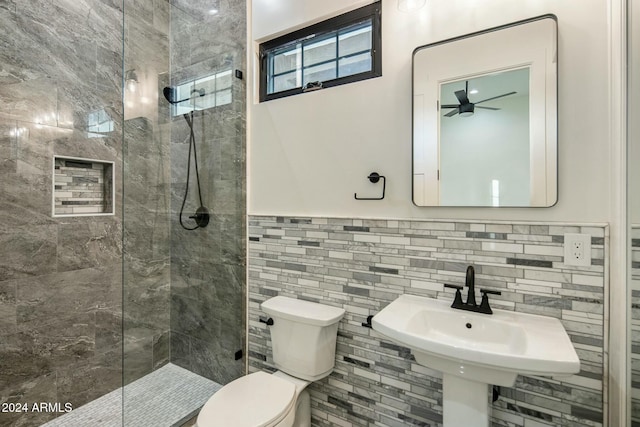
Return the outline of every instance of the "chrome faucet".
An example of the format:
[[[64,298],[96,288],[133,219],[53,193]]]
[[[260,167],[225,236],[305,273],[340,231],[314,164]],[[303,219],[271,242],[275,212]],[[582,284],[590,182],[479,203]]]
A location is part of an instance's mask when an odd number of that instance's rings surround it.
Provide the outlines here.
[[[463,286],[445,284],[444,287],[456,289],[456,293],[451,308],[487,314],[493,314],[493,312],[489,305],[488,294],[501,295],[501,292],[484,289],[479,290],[482,294],[482,299],[480,305],[477,304],[475,298],[475,272],[474,267],[470,265],[467,267],[465,281],[465,286],[468,287],[467,301],[463,303],[461,292],[463,290]]]

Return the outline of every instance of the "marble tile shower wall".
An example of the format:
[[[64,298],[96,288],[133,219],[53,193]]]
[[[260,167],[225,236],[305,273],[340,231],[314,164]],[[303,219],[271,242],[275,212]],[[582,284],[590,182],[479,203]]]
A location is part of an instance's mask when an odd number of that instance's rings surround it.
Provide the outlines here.
[[[245,374],[245,359],[235,360],[235,352],[245,347],[246,217],[245,204],[245,108],[246,89],[244,79],[232,78],[231,103],[194,112],[194,126],[203,202],[213,214],[207,228],[190,231],[183,230],[177,220],[184,195],[189,147],[189,130],[182,116],[173,117],[171,124],[171,201],[172,210],[171,233],[171,362],[223,384]],[[226,71],[246,70],[246,1],[240,0],[171,0],[171,84],[177,86]],[[190,216],[199,205],[192,164],[188,199],[184,212]],[[214,7],[217,13],[209,13]]]
[[[121,385],[121,283],[122,225],[119,202],[114,217],[52,218],[52,160],[54,155],[99,159],[115,162],[116,189],[121,188],[122,116],[122,3],[110,0],[5,0],[0,3],[0,174],[0,403],[68,402],[78,406]],[[47,413],[24,414],[1,412],[0,426],[37,426],[59,414]],[[115,124],[110,132],[89,138],[89,116],[97,111],[105,111]]]
[[[170,354],[169,339],[170,317],[170,213],[169,140],[167,131],[160,131],[157,124],[145,117],[125,120],[125,153],[124,214],[123,303],[122,312],[124,347],[124,384],[129,383],[136,380],[169,362]]]
[[[169,360],[169,151],[168,109],[163,104],[142,108],[142,104],[127,93],[128,113],[125,117],[122,101],[123,32],[125,36],[125,64],[136,67],[141,84],[168,71],[169,6],[167,0],[124,1],[100,0],[12,0],[0,2],[0,133],[0,328],[0,402],[68,402],[77,407],[122,385],[122,330],[124,321],[126,341],[124,369],[130,382]],[[114,161],[116,204],[114,217],[51,218],[51,163],[54,155]],[[60,414],[44,413],[0,413],[0,426],[36,426]],[[101,133],[93,126],[96,116],[108,118],[107,131]],[[126,253],[123,272],[123,241]],[[127,287],[123,296],[123,273]],[[127,178],[123,193],[123,172]]]
[[[136,91],[125,90],[124,117],[125,121],[123,154],[124,164],[124,242],[123,325],[124,351],[123,376],[125,385],[170,362],[170,216],[171,212],[170,191],[171,182],[170,167],[170,128],[168,103],[159,94],[168,81],[170,43],[169,39],[170,5],[168,0],[124,0],[125,28],[124,69],[134,71],[138,79]]]
[[[453,300],[453,293],[443,288],[443,283],[463,284],[466,265],[475,265],[477,285],[501,290],[503,295],[492,298],[494,307],[560,318],[568,332],[581,360],[581,373],[565,379],[519,376],[513,388],[502,388],[501,397],[492,406],[492,425],[505,427],[580,426],[602,426],[606,411],[606,364],[604,306],[607,285],[605,261],[607,257],[608,229],[602,226],[544,224],[343,219],[251,216],[249,220],[249,371],[273,370],[268,329],[259,319],[261,302],[275,295],[286,295],[346,308],[346,315],[339,325],[336,368],[329,377],[310,385],[312,400],[312,425],[317,426],[442,426],[441,374],[416,363],[409,350],[393,343],[362,325],[368,315],[376,313],[402,293],[406,293]],[[563,262],[563,233],[589,233],[592,241],[592,264],[588,267],[567,266]]]

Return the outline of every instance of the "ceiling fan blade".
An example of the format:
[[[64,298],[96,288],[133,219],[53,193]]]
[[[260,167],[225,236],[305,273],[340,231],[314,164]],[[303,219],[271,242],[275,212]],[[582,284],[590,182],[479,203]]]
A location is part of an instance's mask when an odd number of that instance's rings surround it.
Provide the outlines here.
[[[463,90],[458,90],[460,91],[455,91],[455,95],[458,100],[459,100],[460,104],[467,104],[470,102],[467,96],[467,92]]]
[[[456,109],[457,110],[452,110],[452,111],[444,115],[446,117],[451,117],[457,114],[458,114],[459,111]]]
[[[512,95],[518,93],[514,91],[512,92],[506,93],[501,95],[479,101],[474,104],[477,104],[504,97]]]
[[[476,106],[476,108],[492,110],[500,110],[500,108],[490,107],[480,106]]]
[[[442,105],[439,107],[444,108],[458,108],[459,105],[449,104],[447,105]]]

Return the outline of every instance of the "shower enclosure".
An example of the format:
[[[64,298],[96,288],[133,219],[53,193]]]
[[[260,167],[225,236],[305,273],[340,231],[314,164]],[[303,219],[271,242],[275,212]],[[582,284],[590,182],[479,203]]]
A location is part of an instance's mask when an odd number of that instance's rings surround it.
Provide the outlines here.
[[[245,233],[245,109],[246,3],[237,0],[0,0],[0,307],[0,405],[0,426],[82,425],[180,426],[214,390],[245,373]],[[197,208],[205,205],[210,217],[207,226],[195,228]],[[173,88],[177,97],[172,104],[162,94],[165,87]],[[196,152],[200,185],[194,176]],[[160,425],[151,415],[163,415]],[[169,407],[178,400],[182,407]]]

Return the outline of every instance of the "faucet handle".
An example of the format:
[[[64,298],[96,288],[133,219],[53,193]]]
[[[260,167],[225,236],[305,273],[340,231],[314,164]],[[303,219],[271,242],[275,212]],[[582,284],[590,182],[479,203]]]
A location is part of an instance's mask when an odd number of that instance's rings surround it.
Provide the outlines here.
[[[493,314],[493,310],[491,308],[489,304],[488,294],[497,295],[501,295],[501,291],[496,291],[484,289],[479,290],[482,294],[482,298],[480,306],[478,308],[478,312],[486,314]]]
[[[454,300],[451,306],[453,308],[460,308],[464,306],[462,299],[461,292],[463,288],[463,286],[454,285],[448,284],[444,284],[444,287],[447,288],[455,289],[455,295]]]

